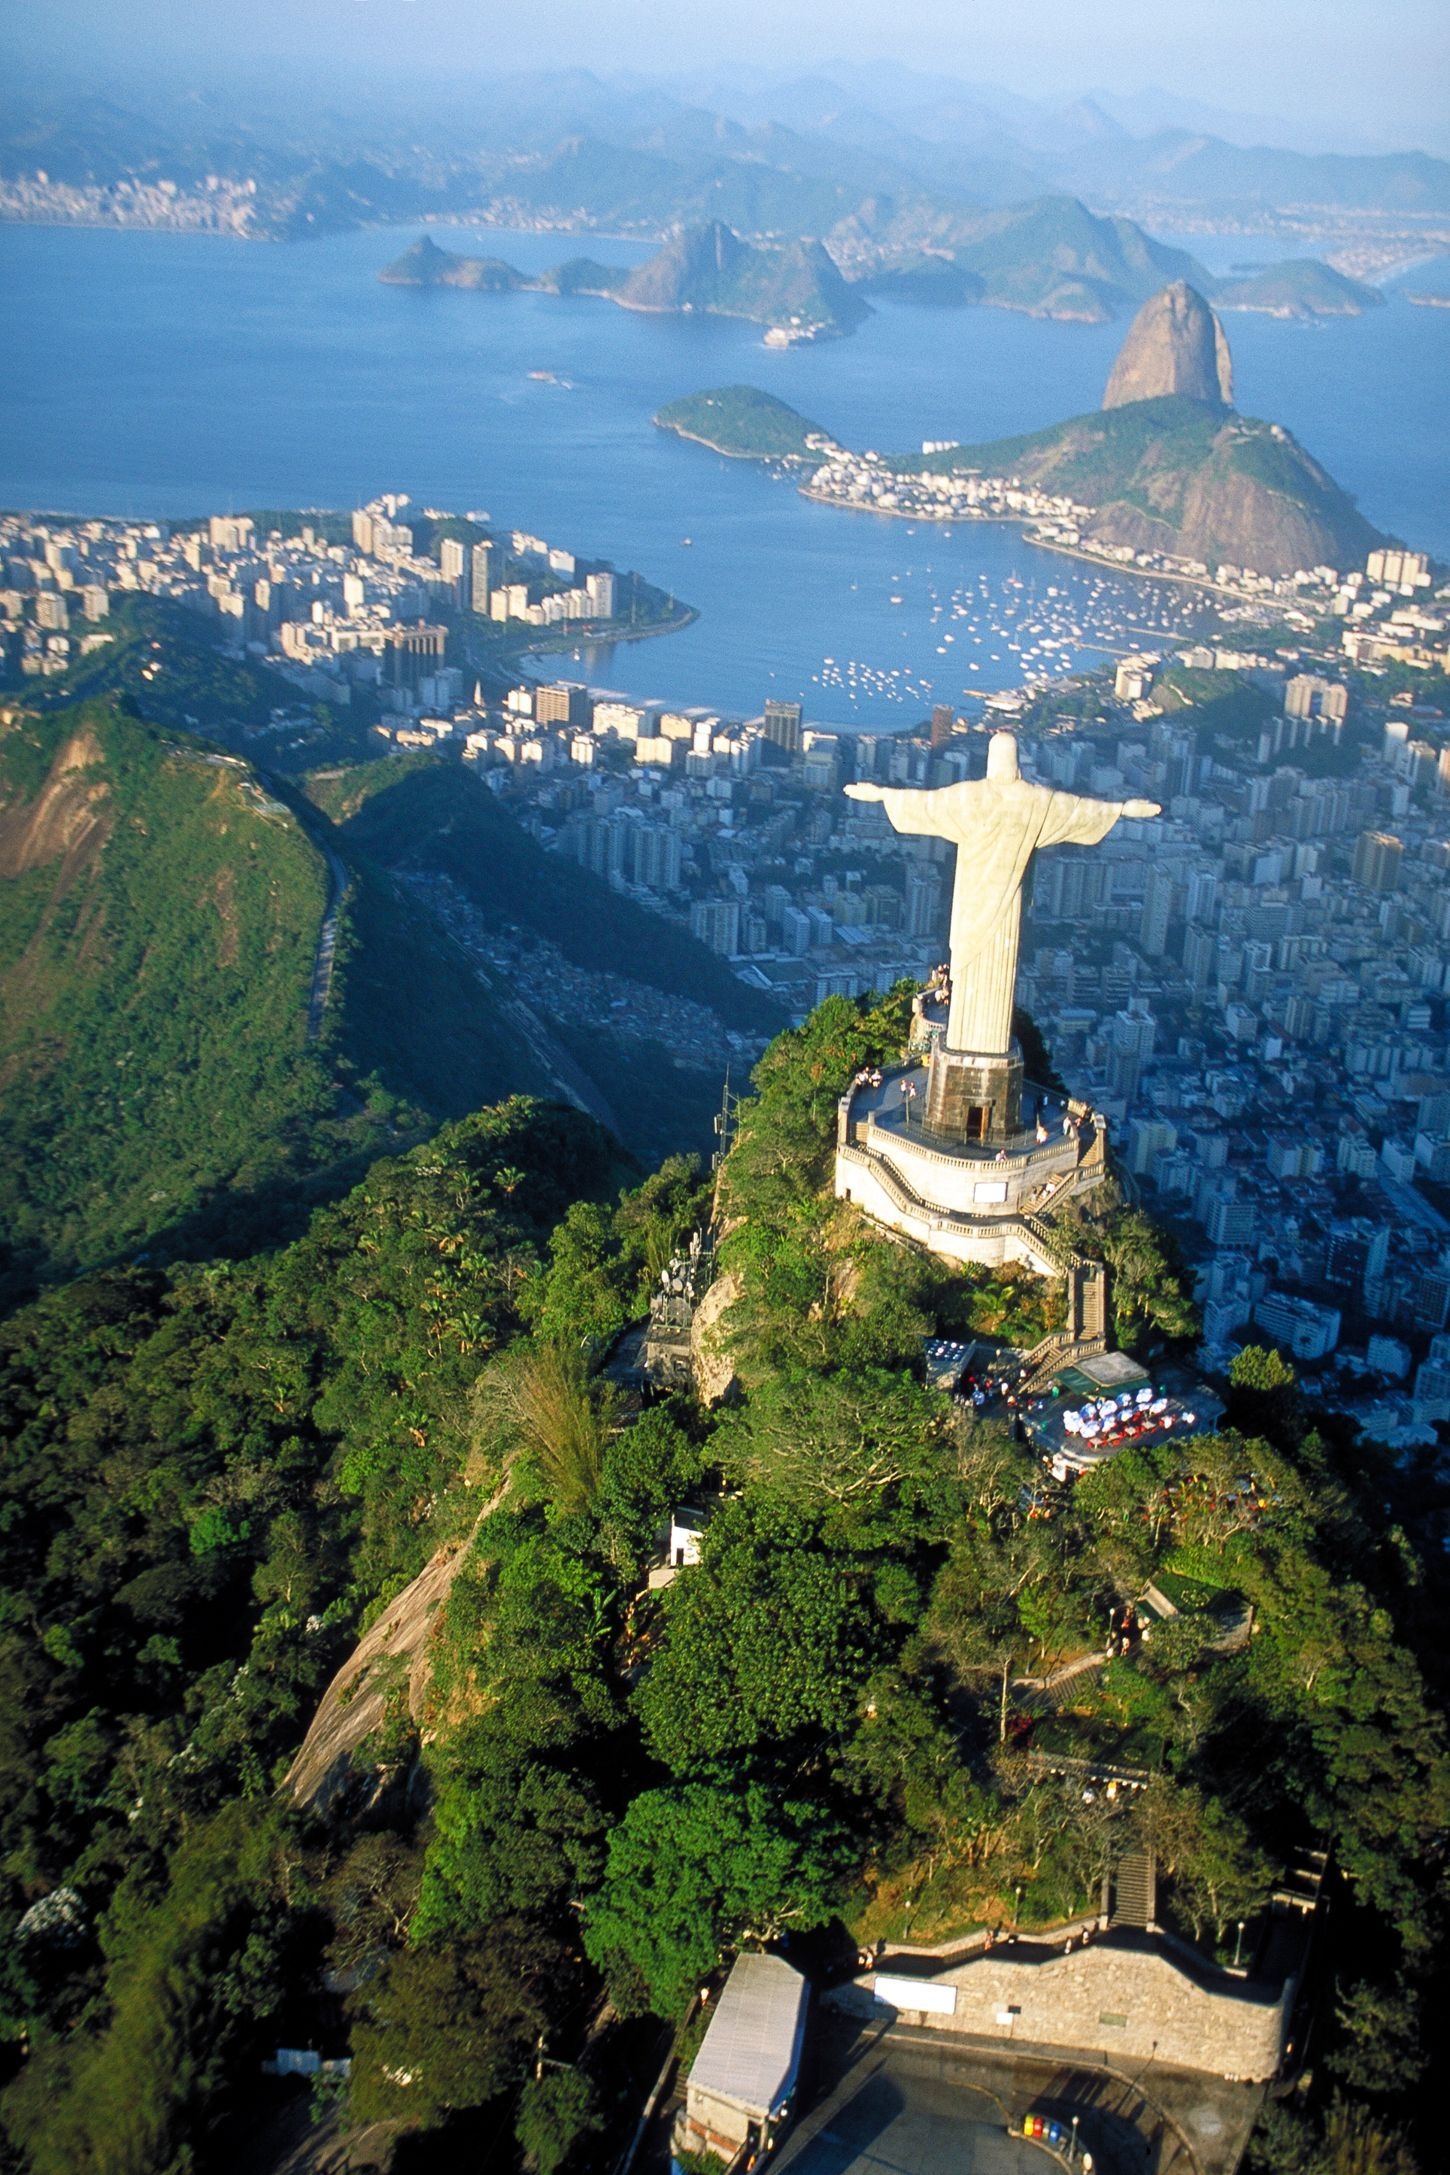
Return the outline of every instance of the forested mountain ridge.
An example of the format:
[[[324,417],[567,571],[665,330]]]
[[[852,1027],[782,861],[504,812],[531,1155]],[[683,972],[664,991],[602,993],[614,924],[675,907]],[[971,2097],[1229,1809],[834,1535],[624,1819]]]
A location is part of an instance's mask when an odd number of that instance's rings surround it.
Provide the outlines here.
[[[0,885],[3,889],[4,1100],[0,1113],[0,1178],[15,1268],[55,1273],[143,1243],[223,1190],[243,1193],[285,1171],[295,1184],[310,1160],[289,1144],[338,1116],[322,1055],[308,1045],[307,1000],[328,887],[326,864],[284,807],[267,801],[245,768],[137,720],[107,702],[43,716],[14,715],[0,747]]]
[[[1054,1297],[1027,1275],[961,1274],[873,1235],[828,1187],[837,1096],[854,1071],[899,1049],[908,1005],[889,1001],[832,999],[765,1054],[721,1180],[729,1351],[744,1392],[730,1408],[628,1397],[599,1366],[671,1254],[709,1214],[709,1192],[678,1162],[629,1192],[606,1137],[578,1114],[514,1100],[386,1164],[267,1261],[106,1272],[15,1315],[0,1337],[0,1586],[16,1600],[0,1625],[7,1736],[0,1745],[0,1840],[9,1926],[47,1907],[0,1947],[10,2030],[27,2036],[0,2110],[27,2175],[177,2166],[206,2141],[269,2044],[351,2044],[350,2120],[489,2137],[562,2135],[579,2168],[612,2160],[643,2099],[614,2010],[677,2018],[689,1993],[739,1946],[813,1930],[822,1956],[901,1929],[950,1933],[1020,1908],[1023,1924],[1052,1924],[1095,1893],[1125,1832],[1158,1850],[1167,1921],[1212,1956],[1311,1837],[1333,1846],[1332,2011],[1323,2010],[1315,2102],[1278,2112],[1259,2167],[1322,2169],[1335,2122],[1390,2154],[1424,2058],[1421,2010],[1439,1967],[1449,1789],[1434,1638],[1442,1574],[1418,1543],[1413,1481],[1301,1402],[1288,1369],[1262,1353],[1239,1370],[1221,1435],[1126,1450],[1045,1520],[1020,1516],[1040,1470],[1002,1426],[964,1418],[921,1380],[921,1339],[933,1328],[1033,1338]],[[420,1731],[398,1700],[351,1808],[308,1826],[272,1796],[347,1641],[442,1545],[465,1549],[431,1644],[432,1688]],[[1069,1705],[1024,1726],[1044,1749],[1128,1758],[1153,1779],[1125,1812],[1040,1780],[998,1718],[1003,1677],[1101,1646],[1102,1613],[1152,1577],[1173,1577],[1184,1604],[1172,1636],[1082,1675]],[[1183,1282],[1143,1217],[1109,1200],[1090,1237],[1116,1264],[1117,1334],[1145,1350],[1192,1333]],[[660,1599],[642,1594],[663,1514],[684,1499],[706,1511],[704,1557]],[[1256,1629],[1247,1646],[1221,1650],[1214,1609],[1249,1603]],[[349,1987],[345,2039],[319,2003],[324,1970]],[[532,2074],[541,2031],[554,2067]]]
[[[3,903],[0,1156],[10,1292],[149,1246],[165,1253],[253,1247],[305,1216],[308,1198],[345,1187],[379,1148],[516,1087],[544,1086],[547,1075],[504,1026],[488,990],[389,884],[336,867],[294,814],[240,759],[137,715],[123,702],[101,699],[39,714],[15,707],[0,745],[0,899]],[[318,962],[328,912],[337,917],[336,966]]]
[[[514,1091],[560,1094],[598,1112],[647,1164],[707,1137],[733,1032],[761,1037],[780,1015],[693,938],[526,834],[462,764],[431,757],[337,762],[305,783],[256,769],[230,748],[273,747],[252,730],[287,683],[218,657],[193,614],[170,612],[125,628],[42,704],[12,699],[0,735],[0,1304],[15,1304],[40,1285],[122,1257],[243,1253],[297,1234],[313,1206],[348,1189],[371,1157]],[[659,1020],[647,1033],[609,1010],[584,1018],[547,963],[557,959],[633,993]],[[468,943],[473,929],[512,932],[546,962],[536,975],[515,975]],[[682,1003],[710,1009],[708,1047],[670,1034],[670,1010]],[[353,757],[354,737],[323,713],[318,743]],[[198,711],[221,743],[197,737]]]
[[[520,1297],[549,1229],[570,1203],[618,1184],[617,1150],[579,1114],[517,1100],[455,1126],[401,1160],[377,1165],[346,1201],[317,1215],[306,1238],[263,1262],[110,1270],[51,1295],[0,1328],[1,1668],[6,1684],[0,1770],[5,1935],[0,1950],[7,2082],[28,2032],[30,2058],[0,2102],[10,2146],[38,2169],[162,2168],[215,2128],[262,2050],[259,2032],[315,1974],[296,1831],[268,1810],[272,1784],[294,1750],[351,1625],[469,1519],[467,1390],[486,1354],[517,1331]],[[17,1940],[17,1922],[58,1883],[75,1916]],[[96,2039],[86,2012],[98,1994],[113,2023]]]

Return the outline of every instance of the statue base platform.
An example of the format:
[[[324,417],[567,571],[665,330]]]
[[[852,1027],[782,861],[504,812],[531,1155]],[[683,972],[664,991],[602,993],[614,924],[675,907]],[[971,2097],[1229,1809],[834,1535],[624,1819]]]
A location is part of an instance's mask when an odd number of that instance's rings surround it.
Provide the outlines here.
[[[1010,1052],[995,1056],[952,1051],[937,1040],[928,1059],[925,1122],[936,1134],[961,1143],[1001,1144],[1020,1131],[1024,1064],[1015,1044]]]
[[[1107,1173],[1106,1123],[1086,1105],[1046,1090],[1026,1090],[1033,1121],[1026,1128],[1019,1123],[1023,1092],[1021,1058],[994,1060],[1001,1068],[999,1110],[1011,1108],[1016,1124],[989,1139],[957,1137],[931,1123],[931,1067],[905,1066],[886,1075],[880,1088],[854,1086],[839,1104],[835,1195],[856,1205],[875,1222],[947,1259],[993,1265],[1016,1261],[1047,1277],[1065,1274],[1072,1251],[1045,1220],[1069,1199],[1099,1184]],[[973,1059],[958,1067],[955,1053],[943,1052],[950,1076],[965,1084]]]

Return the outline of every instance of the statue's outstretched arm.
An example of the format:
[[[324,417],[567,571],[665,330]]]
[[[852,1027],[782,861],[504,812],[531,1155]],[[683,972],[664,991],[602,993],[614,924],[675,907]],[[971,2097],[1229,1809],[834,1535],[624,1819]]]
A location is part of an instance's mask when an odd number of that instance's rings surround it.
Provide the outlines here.
[[[843,791],[855,800],[881,802],[893,827],[900,833],[923,835],[952,835],[945,831],[940,811],[932,808],[940,793],[930,789],[885,788],[868,781],[847,784]]]
[[[1121,818],[1148,819],[1161,813],[1157,803],[1135,798],[1124,802],[1106,801],[1054,791],[1045,807],[1044,819],[1036,843],[1042,847],[1066,843],[1093,845],[1104,839]]]

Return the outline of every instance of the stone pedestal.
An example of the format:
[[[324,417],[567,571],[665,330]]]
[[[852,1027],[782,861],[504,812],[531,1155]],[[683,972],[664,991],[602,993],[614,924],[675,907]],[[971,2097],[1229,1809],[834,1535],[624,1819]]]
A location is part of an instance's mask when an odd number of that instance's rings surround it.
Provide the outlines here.
[[[939,1041],[932,1050],[928,1066],[925,1124],[929,1129],[954,1142],[1002,1143],[1019,1130],[1023,1075],[1023,1061],[1015,1042],[1008,1056],[985,1056],[946,1049]]]

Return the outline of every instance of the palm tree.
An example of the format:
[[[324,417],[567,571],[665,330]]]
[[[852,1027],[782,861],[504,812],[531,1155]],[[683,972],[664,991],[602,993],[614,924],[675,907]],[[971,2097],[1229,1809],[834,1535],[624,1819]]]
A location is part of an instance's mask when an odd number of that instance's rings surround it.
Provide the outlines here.
[[[590,1506],[600,1486],[605,1448],[615,1430],[618,1399],[610,1385],[592,1383],[584,1354],[554,1341],[515,1345],[481,1376],[472,1397],[476,1432],[501,1449],[506,1469],[523,1460],[561,1514],[571,1515]]]

